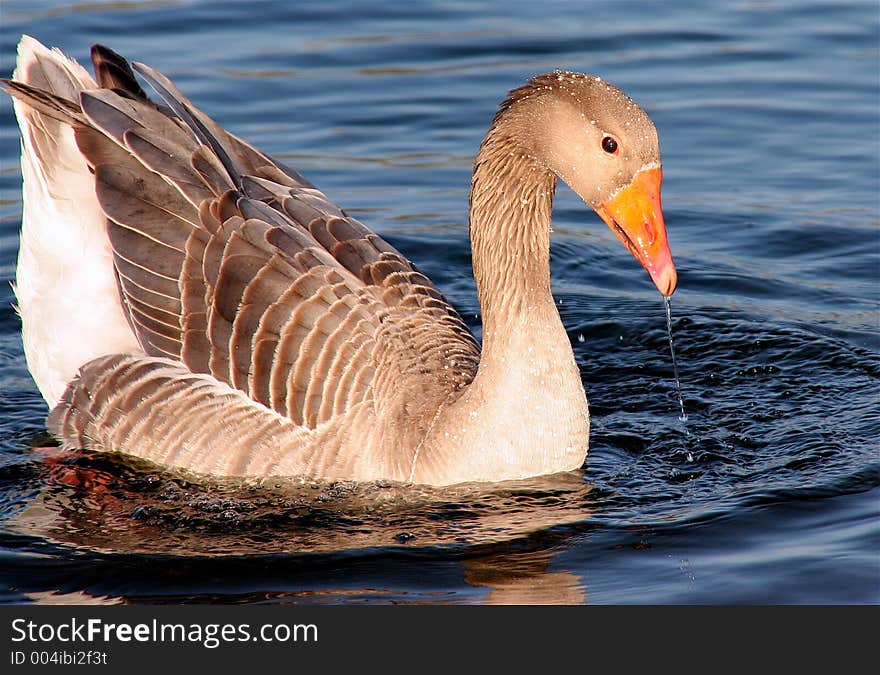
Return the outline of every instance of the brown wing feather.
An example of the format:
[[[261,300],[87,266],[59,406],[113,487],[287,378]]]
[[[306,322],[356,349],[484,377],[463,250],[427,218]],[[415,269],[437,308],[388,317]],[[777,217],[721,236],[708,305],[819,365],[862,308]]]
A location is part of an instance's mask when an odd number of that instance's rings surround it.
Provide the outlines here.
[[[79,92],[77,105],[25,87],[12,95],[34,99],[76,128],[83,153],[95,172],[98,197],[106,215],[122,295],[132,326],[147,354],[181,361],[180,372],[207,373],[284,415],[297,425],[314,428],[356,408],[364,415],[363,403],[392,419],[402,405],[436,406],[475,376],[479,347],[462,320],[428,279],[388,243],[340,209],[303,177],[228,133],[192,105],[163,75],[136,63],[136,67],[164,97],[169,108],[148,101],[124,60],[111,52],[98,50],[96,65],[101,83],[115,88]],[[159,359],[136,364],[118,361],[95,365],[73,384],[52,423],[69,438],[85,439],[103,424],[107,441],[117,442],[126,425],[117,415],[136,410],[160,388],[164,400],[187,401],[208,411],[214,391],[200,379],[182,378],[180,388],[169,385]],[[114,394],[107,371],[121,369],[141,374],[125,399]],[[176,423],[157,408],[166,432]],[[82,400],[84,387],[105,402]]]
[[[161,464],[221,475],[263,474],[280,449],[297,447],[302,442],[305,431],[264,407],[256,405],[243,394],[205,375],[193,374],[177,361],[129,355],[110,355],[85,364],[47,420],[48,428],[68,445],[110,451],[124,450]]]

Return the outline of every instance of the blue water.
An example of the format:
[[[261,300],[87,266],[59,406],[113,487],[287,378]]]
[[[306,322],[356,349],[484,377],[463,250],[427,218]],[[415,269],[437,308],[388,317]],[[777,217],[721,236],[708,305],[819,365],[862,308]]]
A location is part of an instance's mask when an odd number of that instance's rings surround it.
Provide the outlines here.
[[[418,0],[406,3],[338,2],[56,2],[3,0],[0,73],[11,73],[17,37],[26,32],[84,61],[94,41],[165,71],[193,100],[222,124],[301,171],[346,209],[385,236],[430,275],[478,332],[479,318],[469,260],[466,218],[471,161],[496,107],[507,91],[537,72],[563,68],[595,73],[623,88],[647,108],[659,128],[664,166],[664,210],[680,278],[671,313],[688,427],[680,423],[662,302],[644,272],[609,231],[567,188],[560,188],[554,215],[553,268],[555,294],[583,375],[593,419],[590,455],[581,471],[512,485],[435,491],[382,486],[201,485],[126,459],[60,452],[44,432],[45,407],[25,368],[11,290],[21,209],[17,132],[8,97],[0,100],[0,571],[4,602],[563,603],[877,603],[880,599],[880,163],[878,37],[880,14],[876,2],[540,2],[476,3]]]

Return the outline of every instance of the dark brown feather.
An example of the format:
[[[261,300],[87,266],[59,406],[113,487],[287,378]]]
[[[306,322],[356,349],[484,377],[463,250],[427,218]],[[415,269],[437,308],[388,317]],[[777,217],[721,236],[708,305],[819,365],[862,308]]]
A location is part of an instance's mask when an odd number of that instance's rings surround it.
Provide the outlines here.
[[[91,59],[98,83],[102,88],[120,90],[135,98],[147,100],[147,95],[136,80],[134,74],[126,60],[114,51],[100,44],[94,44],[91,49]]]

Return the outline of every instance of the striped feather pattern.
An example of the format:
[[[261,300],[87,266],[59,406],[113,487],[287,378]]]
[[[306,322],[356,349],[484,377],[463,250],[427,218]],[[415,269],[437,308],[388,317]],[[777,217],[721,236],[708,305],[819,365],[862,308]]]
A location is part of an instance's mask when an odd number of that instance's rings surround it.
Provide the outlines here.
[[[95,193],[105,215],[123,307],[144,355],[110,355],[85,364],[50,415],[50,428],[68,444],[101,449],[120,449],[163,464],[229,474],[268,472],[269,447],[302,445],[319,426],[345,428],[356,423],[378,426],[366,436],[380,438],[405,422],[419,438],[439,405],[474,379],[479,355],[477,343],[438,289],[393,247],[334,204],[303,177],[229,134],[197,109],[163,75],[139,64],[134,65],[165,98],[166,107],[149,101],[125,61],[109,50],[98,48],[92,53],[101,88],[84,91],[74,82],[63,98],[41,91],[38,82],[5,84],[25,104],[47,109],[74,129],[80,151],[94,173]],[[296,469],[319,473],[335,460],[328,456]],[[408,459],[403,457],[397,471],[405,476]]]
[[[164,465],[220,475],[244,475],[266,473],[268,458],[277,457],[280,448],[290,448],[302,444],[307,432],[262,406],[256,405],[241,392],[218,382],[210,376],[192,373],[179,362],[167,359],[110,354],[90,362],[70,385],[48,419],[48,428],[69,445],[107,451],[135,449],[140,457]]]

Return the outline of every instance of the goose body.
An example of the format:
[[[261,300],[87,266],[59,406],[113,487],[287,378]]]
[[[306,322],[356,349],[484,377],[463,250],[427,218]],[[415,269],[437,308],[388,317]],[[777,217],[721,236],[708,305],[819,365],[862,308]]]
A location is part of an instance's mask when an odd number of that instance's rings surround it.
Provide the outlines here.
[[[432,484],[515,479],[579,468],[588,452],[588,405],[570,344],[550,291],[549,256],[550,218],[556,181],[560,177],[597,211],[650,274],[661,293],[671,295],[677,282],[660,209],[660,163],[656,131],[647,114],[622,92],[594,77],[565,71],[539,75],[509,94],[495,118],[475,160],[470,206],[473,262],[483,320],[482,348],[435,285],[402,254],[336,205],[305,178],[224,130],[194,106],[164,75],[139,63],[134,67],[164,101],[150,101],[125,59],[101,46],[92,49],[95,77],[63,54],[24,36],[13,80],[5,81],[22,131],[23,219],[16,290],[28,367],[49,406],[48,428],[67,446],[128,453],[168,466],[214,475],[405,481]]]

